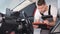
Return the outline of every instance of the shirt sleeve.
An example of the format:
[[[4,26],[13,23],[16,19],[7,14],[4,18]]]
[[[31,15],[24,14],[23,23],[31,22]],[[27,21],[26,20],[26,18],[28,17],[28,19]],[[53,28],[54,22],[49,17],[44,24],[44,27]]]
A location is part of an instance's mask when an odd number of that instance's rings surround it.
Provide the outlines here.
[[[55,6],[51,6],[51,14],[53,17],[57,17],[57,8]]]
[[[35,23],[38,18],[39,21],[40,15],[38,14],[41,14],[37,11],[36,10],[34,17],[34,21]]]

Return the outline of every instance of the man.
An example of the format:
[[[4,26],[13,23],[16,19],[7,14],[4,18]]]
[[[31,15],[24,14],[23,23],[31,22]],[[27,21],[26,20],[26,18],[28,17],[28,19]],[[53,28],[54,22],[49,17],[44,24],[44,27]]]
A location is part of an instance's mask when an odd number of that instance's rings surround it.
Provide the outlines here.
[[[54,26],[56,21],[57,15],[57,11],[56,7],[55,7],[51,5],[51,9],[50,10],[52,17],[53,15],[53,20],[54,21],[50,22],[46,19],[47,20],[42,20],[41,16],[43,16],[40,14],[48,15],[49,4],[48,6],[45,1],[46,0],[38,0],[37,5],[37,6],[34,16],[34,23],[32,24],[45,24],[50,26]],[[41,34],[49,34],[49,30],[47,29],[48,30],[42,29],[40,30],[42,31]],[[34,25],[35,28],[38,28],[38,25]]]

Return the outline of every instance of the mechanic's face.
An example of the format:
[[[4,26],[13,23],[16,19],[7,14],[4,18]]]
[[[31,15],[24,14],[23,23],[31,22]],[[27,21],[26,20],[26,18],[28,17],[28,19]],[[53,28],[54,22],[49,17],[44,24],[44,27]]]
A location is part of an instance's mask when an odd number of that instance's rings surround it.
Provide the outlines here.
[[[41,12],[45,12],[47,8],[47,5],[40,5],[42,6],[38,6],[39,11]]]

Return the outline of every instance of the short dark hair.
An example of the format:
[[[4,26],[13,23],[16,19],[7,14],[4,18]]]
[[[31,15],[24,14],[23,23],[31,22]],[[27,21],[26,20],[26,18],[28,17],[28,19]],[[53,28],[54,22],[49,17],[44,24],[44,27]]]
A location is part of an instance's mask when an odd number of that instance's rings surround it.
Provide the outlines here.
[[[42,6],[40,5],[45,5],[46,4],[45,0],[38,0],[37,5]]]

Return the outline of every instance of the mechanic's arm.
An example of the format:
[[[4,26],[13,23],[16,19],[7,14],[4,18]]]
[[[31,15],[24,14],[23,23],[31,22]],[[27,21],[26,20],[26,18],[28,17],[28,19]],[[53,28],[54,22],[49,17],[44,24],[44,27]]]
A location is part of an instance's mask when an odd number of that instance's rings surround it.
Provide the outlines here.
[[[33,21],[33,26],[34,28],[38,28],[39,26],[37,25],[42,24],[43,24],[42,21],[41,23],[39,19],[35,19],[34,23]]]
[[[34,20],[33,25],[34,28],[38,28],[39,27],[38,24],[42,23],[40,21],[39,13],[37,11],[34,16]],[[35,25],[36,23],[37,25]]]
[[[57,16],[57,8],[56,7],[52,5],[51,8],[51,14],[53,17],[53,22],[52,22],[48,25],[53,26],[56,24]]]
[[[39,12],[36,12],[34,16],[34,20],[33,24],[39,24],[43,22],[40,21],[40,17]]]
[[[53,21],[49,23],[48,24],[48,25],[53,26],[56,24],[57,17],[53,17]]]
[[[53,26],[56,24],[57,16],[57,8],[53,6],[51,6],[51,14],[53,17],[53,21],[49,23],[47,23],[48,25]],[[46,21],[48,20],[44,21],[45,23],[49,21]]]

